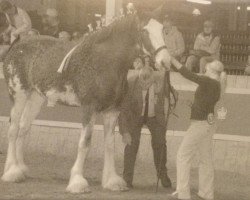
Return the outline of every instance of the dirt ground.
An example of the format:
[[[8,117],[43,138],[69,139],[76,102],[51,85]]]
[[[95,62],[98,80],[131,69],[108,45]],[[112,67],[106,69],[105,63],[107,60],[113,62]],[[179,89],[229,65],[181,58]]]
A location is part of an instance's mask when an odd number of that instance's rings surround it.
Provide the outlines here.
[[[85,176],[90,184],[92,192],[88,194],[73,195],[65,192],[68,181],[70,168],[73,164],[74,159],[59,158],[53,155],[45,155],[31,154],[27,156],[27,163],[30,169],[30,174],[26,181],[21,183],[4,183],[0,180],[0,200],[6,199],[21,200],[41,199],[48,200],[53,200],[60,199],[65,200],[86,199],[97,200],[101,199],[106,200],[114,200],[118,199],[125,200],[167,200],[169,195],[175,190],[173,189],[165,189],[160,186],[157,194],[155,191],[156,185],[156,180],[154,168],[153,166],[144,164],[139,161],[137,163],[134,181],[134,189],[127,192],[114,192],[106,191],[101,188],[101,175],[103,163],[102,159],[88,159],[85,168]],[[215,200],[250,200],[250,177],[248,177],[228,172],[216,171],[215,190]],[[197,170],[193,170],[191,186],[193,196],[197,191]],[[175,188],[176,173],[174,167],[169,167],[169,173]],[[2,174],[6,154],[0,154],[0,169]],[[122,161],[118,161],[117,166],[117,170],[120,174],[122,171]]]

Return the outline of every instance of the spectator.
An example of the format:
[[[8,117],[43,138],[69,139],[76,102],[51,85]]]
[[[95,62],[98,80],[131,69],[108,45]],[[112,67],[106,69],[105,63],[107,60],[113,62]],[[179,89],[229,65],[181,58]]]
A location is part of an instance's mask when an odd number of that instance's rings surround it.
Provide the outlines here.
[[[199,65],[199,72],[201,73],[205,73],[205,67],[207,63],[212,61],[213,60],[219,60],[220,56],[220,40],[219,36],[216,36],[213,31],[214,27],[213,21],[207,20],[204,23],[203,32],[197,35],[194,45],[194,50],[191,50],[190,53],[191,54],[188,58],[186,62],[186,66],[190,71],[194,70],[194,67]]]
[[[20,8],[16,6],[5,0],[2,0],[0,3],[0,12],[1,12],[5,13],[7,20],[9,26],[5,32],[5,34],[10,34],[11,43],[16,39],[19,37],[21,37],[24,35],[26,35],[31,28],[31,20],[27,12]]]
[[[60,28],[60,24],[58,16],[58,14],[57,10],[53,8],[50,8],[46,10],[46,14],[43,17],[43,28],[42,33],[43,35],[47,35],[55,37],[57,37],[59,36]]]
[[[182,34],[177,28],[176,26],[173,26],[173,23],[170,17],[166,16],[164,19],[163,24],[163,34],[165,43],[170,54],[172,56],[179,60],[183,54],[185,50],[185,46],[184,41]]]
[[[59,39],[63,40],[64,41],[70,41],[71,39],[71,37],[69,33],[65,31],[63,31],[59,33]]]
[[[152,140],[151,144],[153,149],[154,163],[157,171],[157,175],[160,179],[163,186],[167,188],[171,186],[171,182],[168,176],[166,165],[167,160],[166,149],[166,129],[165,124],[166,122],[164,109],[165,99],[165,91],[164,87],[159,87],[163,85],[163,77],[162,79],[154,77],[153,69],[149,67],[140,68],[139,77],[131,78],[129,81],[129,90],[122,104],[121,112],[119,118],[119,128],[123,137],[123,141],[126,145],[124,152],[124,169],[123,176],[129,188],[133,187],[132,183],[137,152],[139,146],[142,126],[146,123],[152,135]],[[162,84],[158,84],[160,81]]]
[[[36,29],[31,29],[28,33],[29,36],[35,36],[40,35],[39,31],[35,30]]]
[[[153,69],[155,72],[156,70],[156,69],[154,65],[155,65],[152,59],[149,55],[145,55],[144,58],[144,65],[145,67],[149,67]]]
[[[135,70],[139,70],[144,67],[144,65],[143,61],[141,57],[137,57],[134,61],[133,63],[133,67]]]
[[[79,39],[83,37],[83,36],[80,32],[76,31],[72,34],[72,40],[76,42],[80,40]]]

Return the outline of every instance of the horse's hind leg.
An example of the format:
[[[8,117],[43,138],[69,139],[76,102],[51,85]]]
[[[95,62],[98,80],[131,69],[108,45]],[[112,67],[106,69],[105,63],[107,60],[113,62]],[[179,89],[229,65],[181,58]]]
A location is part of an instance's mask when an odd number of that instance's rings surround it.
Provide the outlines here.
[[[26,135],[30,129],[32,121],[34,120],[40,111],[41,109],[41,107],[44,101],[44,99],[40,94],[35,91],[33,92],[32,92],[27,101],[22,115],[20,120],[19,127],[19,131],[16,143],[16,156],[19,168],[21,169],[24,174],[27,174],[28,170],[24,162],[23,150],[24,140]]]
[[[117,175],[115,168],[114,153],[115,152],[114,145],[114,138],[115,126],[119,115],[119,111],[113,110],[109,111],[104,114],[104,130],[105,144],[104,161],[104,165],[102,183],[103,188],[108,189],[114,191],[123,191],[128,190],[128,189],[125,182],[121,177]]]
[[[26,92],[22,90],[18,90],[13,96],[14,102],[14,104],[11,111],[10,118],[11,116],[11,121],[10,126],[8,130],[8,145],[7,156],[5,165],[4,169],[4,173],[2,177],[3,182],[4,181],[11,182],[17,182],[21,181],[25,178],[24,175],[21,170],[18,166],[16,155],[16,142],[18,134],[19,128],[19,122],[25,106],[27,98]]]
[[[78,151],[77,158],[71,170],[70,180],[66,190],[71,193],[86,193],[90,192],[89,186],[87,181],[83,176],[83,170],[84,162],[85,160],[91,144],[91,140],[93,128],[95,120],[95,114],[92,114],[90,122],[85,125],[83,122],[83,127],[81,133],[79,142],[78,147]]]

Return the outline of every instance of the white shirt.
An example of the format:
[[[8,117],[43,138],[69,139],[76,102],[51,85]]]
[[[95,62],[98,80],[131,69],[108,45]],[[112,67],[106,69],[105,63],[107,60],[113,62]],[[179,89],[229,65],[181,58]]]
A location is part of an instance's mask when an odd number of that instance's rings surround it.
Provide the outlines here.
[[[154,117],[155,115],[155,104],[157,103],[157,99],[155,95],[155,84],[152,84],[149,89],[149,96],[148,113],[148,117]],[[142,92],[143,104],[142,112],[141,116],[144,116],[146,103],[146,98],[147,90],[143,90]]]

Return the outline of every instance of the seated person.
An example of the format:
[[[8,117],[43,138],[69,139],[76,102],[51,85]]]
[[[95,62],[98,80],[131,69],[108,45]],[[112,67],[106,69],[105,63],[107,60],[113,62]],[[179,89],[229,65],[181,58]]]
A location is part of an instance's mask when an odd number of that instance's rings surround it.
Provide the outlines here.
[[[212,61],[216,59],[217,60],[219,60],[220,56],[220,37],[215,35],[213,31],[214,27],[214,25],[212,21],[208,20],[204,22],[204,27],[203,32],[197,35],[194,45],[194,49],[190,51],[190,55],[187,59],[186,63],[186,67],[190,70],[193,71],[195,66],[198,66],[198,62],[199,64],[199,72],[201,73],[205,73],[205,67],[207,63]]]
[[[43,24],[43,29],[41,33],[43,35],[47,35],[55,37],[58,37],[58,35],[60,31],[60,22],[58,17],[58,13],[56,9],[50,8],[48,9],[47,10],[45,15],[44,15],[42,20]]]
[[[177,28],[178,27],[174,26],[172,20],[170,19],[171,18],[167,16],[164,18],[163,25],[163,35],[165,43],[170,54],[172,56],[179,60],[183,54],[185,50],[185,45],[184,40],[182,34]]]
[[[27,33],[31,28],[32,27],[31,20],[29,16],[26,11],[12,4],[9,1],[3,0],[0,3],[0,12],[3,12],[6,16],[6,18],[8,23],[8,27],[5,31],[5,33],[10,35],[11,44],[14,40],[25,35],[27,35]]]
[[[29,36],[36,36],[40,35],[39,31],[38,31],[35,29],[31,29],[28,33]]]
[[[72,41],[78,42],[83,36],[83,34],[77,31],[75,31],[72,35]]]
[[[59,39],[61,39],[63,41],[70,41],[71,40],[71,36],[68,32],[64,31],[63,31],[59,33]]]
[[[166,89],[163,85],[164,81],[163,81],[165,73],[162,73],[162,78],[155,78],[153,69],[149,67],[144,67],[139,70],[139,75],[129,79],[129,90],[122,104],[121,111],[118,122],[119,122],[119,126],[120,132],[123,136],[123,140],[126,145],[124,152],[124,169],[123,176],[129,188],[132,188],[133,177],[136,158],[137,153],[140,141],[141,131],[143,124],[147,125],[152,135],[152,144],[154,159],[157,175],[160,179],[163,186],[166,187],[171,187],[171,182],[169,177],[168,177],[166,165],[167,160],[166,133],[166,121],[164,109]]]

